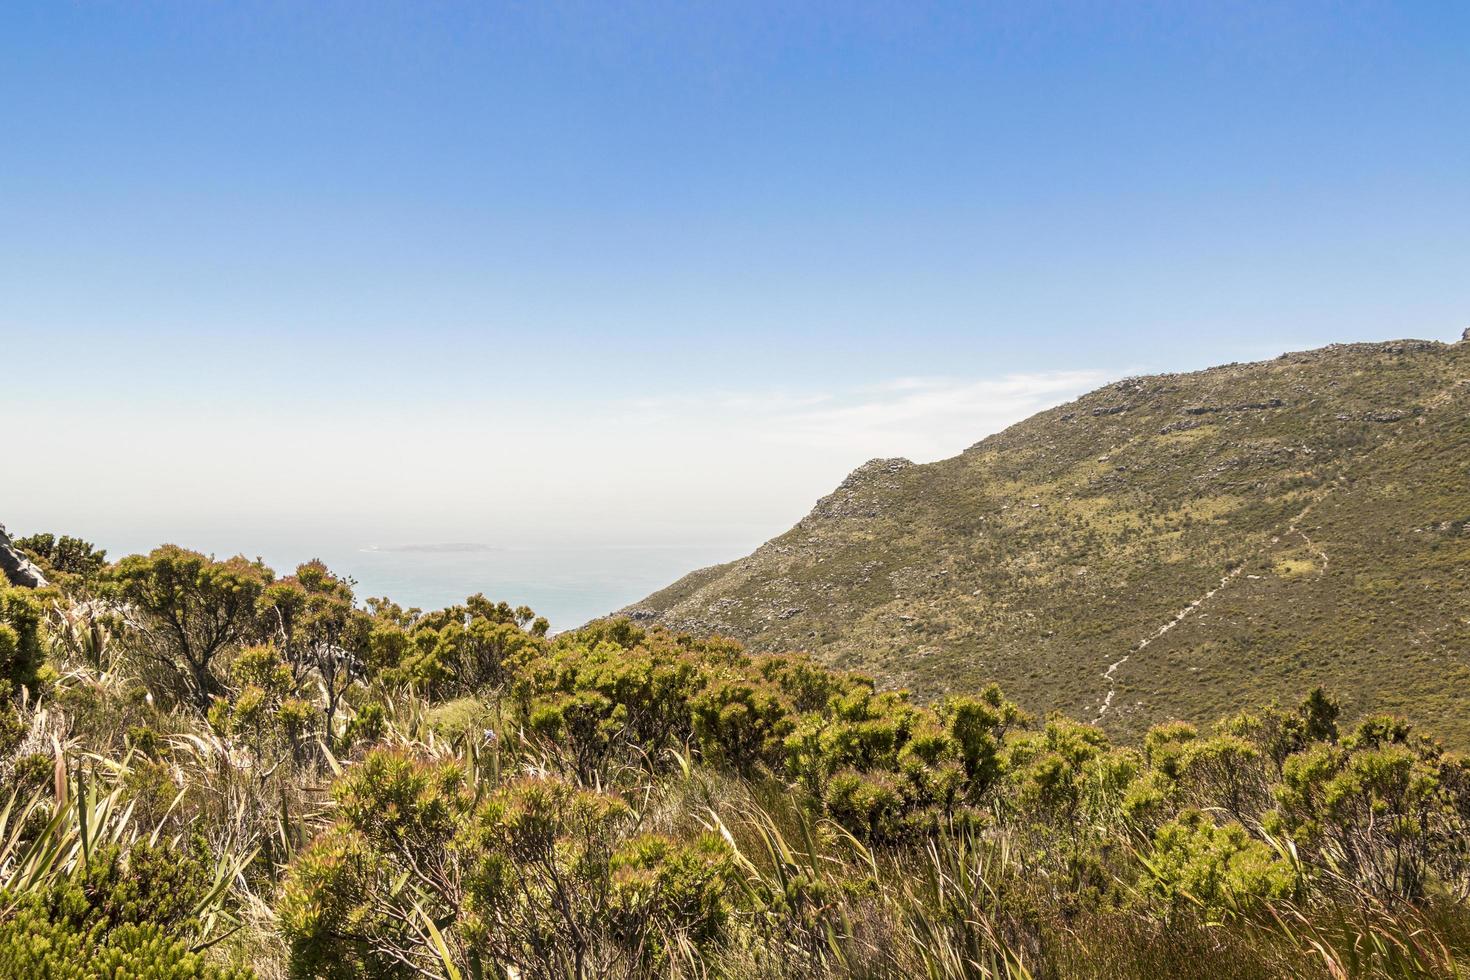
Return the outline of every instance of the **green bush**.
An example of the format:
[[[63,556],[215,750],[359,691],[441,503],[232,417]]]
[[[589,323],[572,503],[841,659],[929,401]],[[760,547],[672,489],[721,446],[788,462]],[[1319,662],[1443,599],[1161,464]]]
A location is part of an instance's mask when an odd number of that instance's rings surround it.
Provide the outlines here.
[[[239,653],[230,668],[234,686],[228,697],[216,696],[207,715],[215,731],[234,740],[259,760],[284,757],[300,758],[303,744],[319,713],[316,704],[296,694],[297,685],[291,669],[273,645],[247,647]]]
[[[113,844],[99,848],[69,876],[20,895],[0,895],[0,907],[12,909],[0,924],[0,977],[64,978],[68,980],[246,980],[248,972],[216,968],[190,950],[188,939],[197,925],[194,914],[214,886],[204,845],[197,843],[183,851],[139,841],[125,848]]]
[[[1146,866],[1151,873],[1151,890],[1157,901],[1170,911],[1194,907],[1210,920],[1254,912],[1264,903],[1294,895],[1298,885],[1293,867],[1265,844],[1252,838],[1238,822],[1219,826],[1198,810],[1187,810],[1157,830]]]
[[[1470,868],[1464,843],[1470,824],[1470,767],[1463,758],[1445,753],[1437,743],[1418,735],[1401,719],[1381,717],[1365,720],[1355,732],[1338,743],[1317,744],[1286,759],[1275,793],[1279,805],[1270,820],[1311,853],[1330,859],[1350,878],[1382,894],[1416,898],[1424,894],[1432,871],[1448,882],[1463,881]]]
[[[262,564],[238,556],[222,561],[170,544],[148,554],[127,556],[106,572],[105,583],[110,597],[129,606],[137,628],[128,635],[130,648],[135,657],[155,670],[168,695],[206,712],[213,697],[223,694],[227,685],[217,663],[225,653],[261,635],[262,629],[255,604],[275,575]]]
[[[0,977],[54,980],[250,980],[249,971],[211,966],[203,957],[190,951],[187,944],[153,923],[124,924],[110,930],[100,921],[84,928],[53,921],[34,909],[23,907],[0,924]]]
[[[51,577],[64,576],[77,576],[84,580],[95,579],[106,565],[106,553],[85,540],[67,535],[56,536],[50,533],[42,533],[15,539],[14,544],[23,551]]]
[[[418,763],[404,754],[378,751],[353,768],[334,788],[342,818],[292,864],[279,907],[293,974],[300,977],[411,976],[418,970],[439,969],[445,955],[472,975],[513,968],[528,976],[642,976],[667,955],[670,940],[698,946],[718,940],[726,914],[732,858],[721,840],[708,836],[682,840],[638,832],[632,809],[618,796],[578,788],[558,778],[524,778],[501,787],[477,804],[458,765]]]
[[[79,930],[101,923],[109,929],[122,925],[155,924],[178,934],[193,927],[194,911],[212,888],[213,878],[206,847],[198,840],[184,849],[136,841],[125,849],[115,845],[96,849],[76,872],[37,897],[53,920],[68,922]]]
[[[40,633],[41,606],[30,591],[0,584],[0,685],[5,685],[12,694],[22,685],[34,690],[43,661],[43,652]]]
[[[701,837],[689,842],[635,833],[633,812],[617,797],[576,788],[559,780],[532,778],[508,785],[491,796],[476,814],[457,848],[470,859],[466,880],[465,942],[501,967],[511,966],[527,975],[582,977],[618,975],[641,976],[666,954],[666,942],[681,936],[696,946],[717,939],[723,918],[730,855],[716,837]]]

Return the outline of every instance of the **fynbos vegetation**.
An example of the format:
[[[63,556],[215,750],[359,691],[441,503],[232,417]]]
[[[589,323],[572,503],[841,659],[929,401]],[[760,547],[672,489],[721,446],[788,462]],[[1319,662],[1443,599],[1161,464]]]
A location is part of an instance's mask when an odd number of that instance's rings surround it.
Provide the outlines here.
[[[43,536],[18,541],[50,585],[0,589],[0,775],[0,975],[17,977],[298,978],[891,977],[1461,977],[1470,943],[1470,764],[1406,721],[1386,716],[1350,717],[1321,689],[1207,724],[1161,723],[1125,745],[1083,721],[1028,715],[994,685],[925,702],[796,654],[752,654],[738,644],[610,620],[553,637],[532,611],[478,597],[432,612],[354,596],[352,582],[311,561],[286,578],[241,557],[222,561],[172,546],[110,564],[86,543]]]
[[[1389,710],[1431,726],[1459,748],[1470,748],[1470,718],[1460,692],[1470,686],[1470,576],[1470,424],[1470,344],[1408,340],[1328,347],[1260,362],[1120,381],[1025,420],[952,458],[922,465],[879,459],[860,468],[795,527],[739,561],[694,573],[626,610],[641,623],[737,637],[757,650],[807,649],[822,659],[933,696],[996,682],[1030,711],[1060,710],[1136,741],[1152,723],[1181,718],[1202,725],[1288,691],[1326,685],[1356,714]]]

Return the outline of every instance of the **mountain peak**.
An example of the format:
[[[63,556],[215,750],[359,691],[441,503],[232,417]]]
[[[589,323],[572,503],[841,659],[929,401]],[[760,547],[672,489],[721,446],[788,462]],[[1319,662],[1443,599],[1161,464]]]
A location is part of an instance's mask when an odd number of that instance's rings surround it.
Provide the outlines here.
[[[1470,426],[1470,344],[1397,339],[1286,354],[1273,360],[1117,381],[987,437],[957,456],[933,463],[878,458],[857,468],[797,525],[741,560],[692,574],[636,605],[639,617],[688,631],[727,633],[763,650],[807,649],[826,661],[932,697],[994,680],[1034,712],[1055,709],[1094,719],[1125,737],[1170,716],[1201,721],[1319,683],[1339,692],[1356,710],[1395,711],[1435,725],[1462,744],[1470,744],[1470,724],[1454,691],[1470,688],[1470,627],[1462,612],[1470,598]]]
[[[894,474],[915,465],[910,459],[900,457],[890,458],[873,458],[855,469],[846,477],[841,486],[845,487],[861,485],[885,474]]]

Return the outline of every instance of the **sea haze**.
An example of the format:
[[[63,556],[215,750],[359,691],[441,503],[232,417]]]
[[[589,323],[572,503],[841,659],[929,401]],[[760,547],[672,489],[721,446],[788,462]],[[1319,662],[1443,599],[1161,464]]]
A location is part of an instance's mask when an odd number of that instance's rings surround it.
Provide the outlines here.
[[[478,592],[493,600],[526,605],[550,620],[554,631],[573,628],[643,597],[694,569],[739,557],[729,546],[606,546],[492,547],[461,543],[427,544],[321,550],[305,557],[320,557],[335,572],[355,578],[357,597],[387,596],[405,607],[437,608],[456,603]],[[279,574],[287,574],[303,556],[283,556],[277,561],[267,554],[266,559]]]
[[[237,554],[261,560],[279,576],[288,576],[303,562],[319,558],[336,574],[354,579],[358,602],[383,595],[406,608],[433,609],[455,604],[476,593],[516,606],[526,605],[549,620],[554,631],[571,629],[630,604],[698,569],[740,558],[781,529],[777,526],[722,525],[716,533],[693,540],[681,538],[675,528],[641,541],[594,536],[567,530],[554,537],[483,525],[448,529],[402,528],[383,518],[347,521],[314,518],[262,521],[239,516],[229,519],[172,517],[175,528],[152,522],[77,520],[63,529],[105,548],[109,560],[150,551],[167,541],[220,559]],[[49,515],[23,515],[8,526],[13,534],[32,534],[61,524]]]

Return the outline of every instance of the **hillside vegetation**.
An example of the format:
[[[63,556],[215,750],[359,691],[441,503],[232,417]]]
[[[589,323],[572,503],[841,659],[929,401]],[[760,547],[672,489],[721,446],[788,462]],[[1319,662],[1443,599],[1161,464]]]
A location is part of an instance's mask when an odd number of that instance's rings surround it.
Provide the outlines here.
[[[1465,977],[1470,938],[1470,763],[1409,722],[1389,716],[1349,717],[1330,693],[1314,689],[1204,725],[1158,724],[1131,748],[1085,722],[1026,714],[994,685],[925,702],[796,654],[751,654],[733,640],[679,634],[615,619],[549,638],[545,619],[478,595],[445,610],[405,609],[385,598],[358,602],[352,582],[311,561],[284,577],[243,556],[221,560],[171,545],[114,562],[82,540],[38,534],[16,541],[49,584],[0,592],[0,977],[106,980],[673,978],[842,978]]]
[[[1151,723],[1176,718],[1200,722],[1319,683],[1339,692],[1349,713],[1392,711],[1429,723],[1459,747],[1470,741],[1470,506],[1470,345],[1407,340],[1339,346],[1192,373],[1127,379],[1030,418],[940,463],[875,460],[859,468],[795,527],[740,561],[699,571],[623,611],[638,621],[701,634],[735,636],[757,650],[805,649],[827,664],[864,671],[929,698],[996,682],[1029,711],[1061,710],[1135,743]]]

